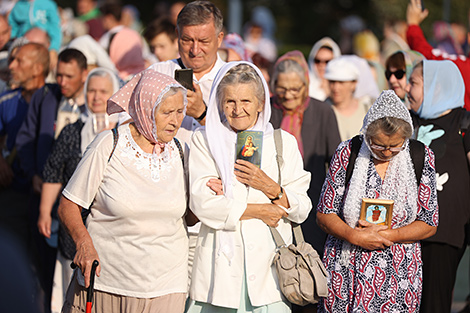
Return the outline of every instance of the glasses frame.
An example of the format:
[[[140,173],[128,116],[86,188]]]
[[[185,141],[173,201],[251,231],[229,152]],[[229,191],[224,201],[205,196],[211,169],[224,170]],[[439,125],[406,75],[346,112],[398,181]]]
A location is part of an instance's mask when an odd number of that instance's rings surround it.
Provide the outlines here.
[[[397,70],[393,72],[387,69],[385,72],[385,76],[388,81],[390,79],[392,75],[396,77],[397,79],[401,79],[406,75],[406,71],[404,70]]]
[[[314,63],[317,64],[325,64],[325,65],[329,63],[327,62],[329,62],[333,59],[327,60],[322,60],[315,58],[314,59]]]
[[[405,148],[406,139],[400,147],[381,146],[379,145],[373,144],[371,140],[369,140],[370,148],[379,151],[384,151],[388,150],[391,152],[400,152],[404,150]]]
[[[291,88],[277,87],[276,85],[274,92],[275,90],[276,95],[283,96],[284,96],[288,93],[295,97],[299,95],[301,93],[305,86],[303,83],[302,86],[298,88]],[[282,90],[279,90],[280,89]]]

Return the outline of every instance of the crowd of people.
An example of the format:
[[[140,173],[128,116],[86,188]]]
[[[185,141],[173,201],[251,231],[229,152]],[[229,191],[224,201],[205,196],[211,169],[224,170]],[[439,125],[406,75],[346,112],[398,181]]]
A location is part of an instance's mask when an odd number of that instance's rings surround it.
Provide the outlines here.
[[[388,26],[381,57],[375,52],[376,42],[360,47],[374,35],[364,30],[353,39],[355,55],[327,36],[315,43],[307,57],[297,49],[278,56],[273,15],[265,8],[256,8],[243,34],[226,33],[222,12],[211,1],[176,2],[159,17],[143,27],[136,7],[114,1],[77,0],[77,17],[51,0],[17,0],[0,19],[0,228],[4,250],[11,251],[5,263],[13,263],[24,280],[18,281],[8,273],[10,312],[86,312],[88,287],[94,285],[93,312],[172,312],[176,313],[233,312],[450,312],[457,269],[468,242],[466,230],[470,220],[470,113],[470,62],[459,44],[430,46],[419,26],[429,13],[418,0],[409,1],[405,21]],[[277,248],[270,228],[276,228],[288,246],[293,242],[292,226],[300,223],[306,239],[322,258],[326,270],[328,295],[317,303],[301,307],[290,303],[281,291],[273,260]],[[193,88],[174,74],[191,70]]]

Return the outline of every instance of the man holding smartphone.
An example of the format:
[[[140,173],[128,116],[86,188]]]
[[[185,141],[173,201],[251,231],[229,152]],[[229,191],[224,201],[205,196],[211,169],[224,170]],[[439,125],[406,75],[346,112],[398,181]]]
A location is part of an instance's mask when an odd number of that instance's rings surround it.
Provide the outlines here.
[[[175,71],[182,69],[193,69],[193,80],[192,85],[194,90],[188,90],[188,98],[187,115],[184,120],[178,133],[177,137],[189,143],[190,138],[194,129],[200,125],[205,125],[206,103],[208,103],[212,83],[218,71],[225,62],[219,58],[217,51],[221,44],[224,36],[222,31],[223,25],[223,17],[220,11],[215,5],[208,1],[195,1],[186,5],[181,11],[178,16],[176,29],[178,38],[178,46],[180,58],[162,62],[155,63],[151,67],[160,72],[175,78]]]

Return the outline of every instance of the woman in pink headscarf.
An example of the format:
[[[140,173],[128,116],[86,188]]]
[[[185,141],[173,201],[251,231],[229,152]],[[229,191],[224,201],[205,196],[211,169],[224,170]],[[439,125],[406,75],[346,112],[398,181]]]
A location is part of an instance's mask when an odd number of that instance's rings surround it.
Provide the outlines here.
[[[68,290],[63,312],[85,312],[86,289],[89,285],[91,268],[94,260],[98,260],[100,264],[96,269],[97,277],[94,286],[95,291],[94,300],[96,312],[183,312],[188,283],[187,266],[187,239],[184,218],[187,205],[184,155],[180,142],[174,138],[185,115],[186,103],[186,90],[172,78],[148,68],[134,77],[108,100],[107,114],[126,112],[134,119],[132,123],[120,126],[117,130],[117,136],[110,131],[101,132],[88,147],[74,174],[65,188],[59,209],[59,216],[76,244],[77,251],[73,262],[78,266]],[[80,215],[82,208],[89,211],[85,226]]]
[[[122,80],[127,81],[133,77],[133,75],[137,74],[145,69],[145,61],[143,57],[143,44],[142,37],[135,31],[126,27],[115,34],[110,43],[109,48],[109,54],[112,61],[117,69]]]

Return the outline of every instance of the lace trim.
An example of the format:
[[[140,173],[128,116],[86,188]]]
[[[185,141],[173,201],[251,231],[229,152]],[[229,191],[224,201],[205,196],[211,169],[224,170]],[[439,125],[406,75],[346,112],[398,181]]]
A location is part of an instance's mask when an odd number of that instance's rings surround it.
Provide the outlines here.
[[[179,152],[173,140],[165,145],[165,150],[158,155],[144,152],[133,139],[130,131],[127,126],[122,134],[123,140],[120,139],[118,143],[120,154],[123,158],[124,165],[135,167],[137,170],[143,177],[148,178],[155,182],[168,179],[173,168],[175,160],[179,162]]]

